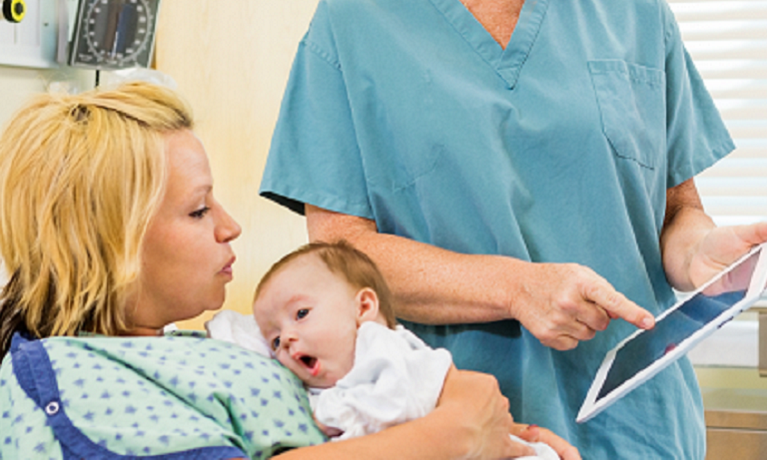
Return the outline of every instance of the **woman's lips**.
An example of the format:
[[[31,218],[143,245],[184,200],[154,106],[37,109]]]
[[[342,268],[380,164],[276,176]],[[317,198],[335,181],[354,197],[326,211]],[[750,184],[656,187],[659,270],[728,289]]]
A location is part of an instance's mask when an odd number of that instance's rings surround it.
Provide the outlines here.
[[[220,270],[220,273],[231,276],[233,275],[233,271],[232,266],[236,259],[235,257],[232,257],[228,263]]]

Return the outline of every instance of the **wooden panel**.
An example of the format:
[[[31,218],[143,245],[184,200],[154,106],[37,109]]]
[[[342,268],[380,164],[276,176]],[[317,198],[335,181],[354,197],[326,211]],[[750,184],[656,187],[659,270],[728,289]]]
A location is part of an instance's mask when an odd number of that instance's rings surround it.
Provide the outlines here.
[[[767,432],[752,430],[741,430],[713,429],[709,428],[707,431],[707,451],[706,460],[756,459],[763,459],[767,458]]]
[[[197,122],[197,133],[206,146],[213,170],[215,195],[243,227],[243,234],[233,245],[238,258],[234,266],[235,278],[229,287],[225,307],[250,314],[252,293],[258,280],[271,264],[284,254],[307,241],[304,219],[260,197],[257,193],[281,99],[295,52],[317,5],[317,0],[235,0],[224,2],[217,0],[163,0],[159,16],[156,46],[156,68],[173,78],[193,106]],[[205,320],[211,316],[210,312],[195,320],[179,323],[181,328],[200,328]]]
[[[707,453],[706,460],[754,459],[767,459],[767,392],[762,389],[720,389],[702,388],[702,393],[705,410],[705,420],[707,428]]]

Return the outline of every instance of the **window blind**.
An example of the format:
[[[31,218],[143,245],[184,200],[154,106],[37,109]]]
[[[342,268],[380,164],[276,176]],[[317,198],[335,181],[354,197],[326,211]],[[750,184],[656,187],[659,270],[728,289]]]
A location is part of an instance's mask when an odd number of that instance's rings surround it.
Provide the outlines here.
[[[696,178],[696,183],[705,208],[718,225],[740,225],[767,219],[767,0],[668,0],[679,25],[683,40],[728,128],[737,148],[733,153]]]

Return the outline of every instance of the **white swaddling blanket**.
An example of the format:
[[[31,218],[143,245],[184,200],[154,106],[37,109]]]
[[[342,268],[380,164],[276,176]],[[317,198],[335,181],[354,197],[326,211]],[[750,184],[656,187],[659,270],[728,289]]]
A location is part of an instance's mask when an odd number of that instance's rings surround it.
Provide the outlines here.
[[[209,336],[214,339],[233,343],[241,347],[255,352],[269,358],[275,358],[267,341],[263,336],[253,316],[251,315],[246,315],[230,310],[222,310],[211,319],[205,323],[205,327]]]

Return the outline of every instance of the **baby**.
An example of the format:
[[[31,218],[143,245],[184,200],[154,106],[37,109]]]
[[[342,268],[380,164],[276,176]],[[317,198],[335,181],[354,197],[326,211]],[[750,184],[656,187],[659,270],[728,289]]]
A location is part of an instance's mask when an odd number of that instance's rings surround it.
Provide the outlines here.
[[[345,439],[372,433],[425,415],[435,408],[446,375],[452,366],[452,358],[448,350],[431,348],[395,321],[391,293],[375,264],[364,254],[343,242],[334,244],[316,243],[307,245],[286,256],[274,265],[262,279],[256,291],[253,308],[255,319],[273,356],[305,382],[315,419],[326,434],[336,439]],[[514,436],[515,441],[532,446],[538,456],[525,459],[560,459],[554,450],[544,443],[529,443]],[[216,326],[221,330],[222,317]]]

